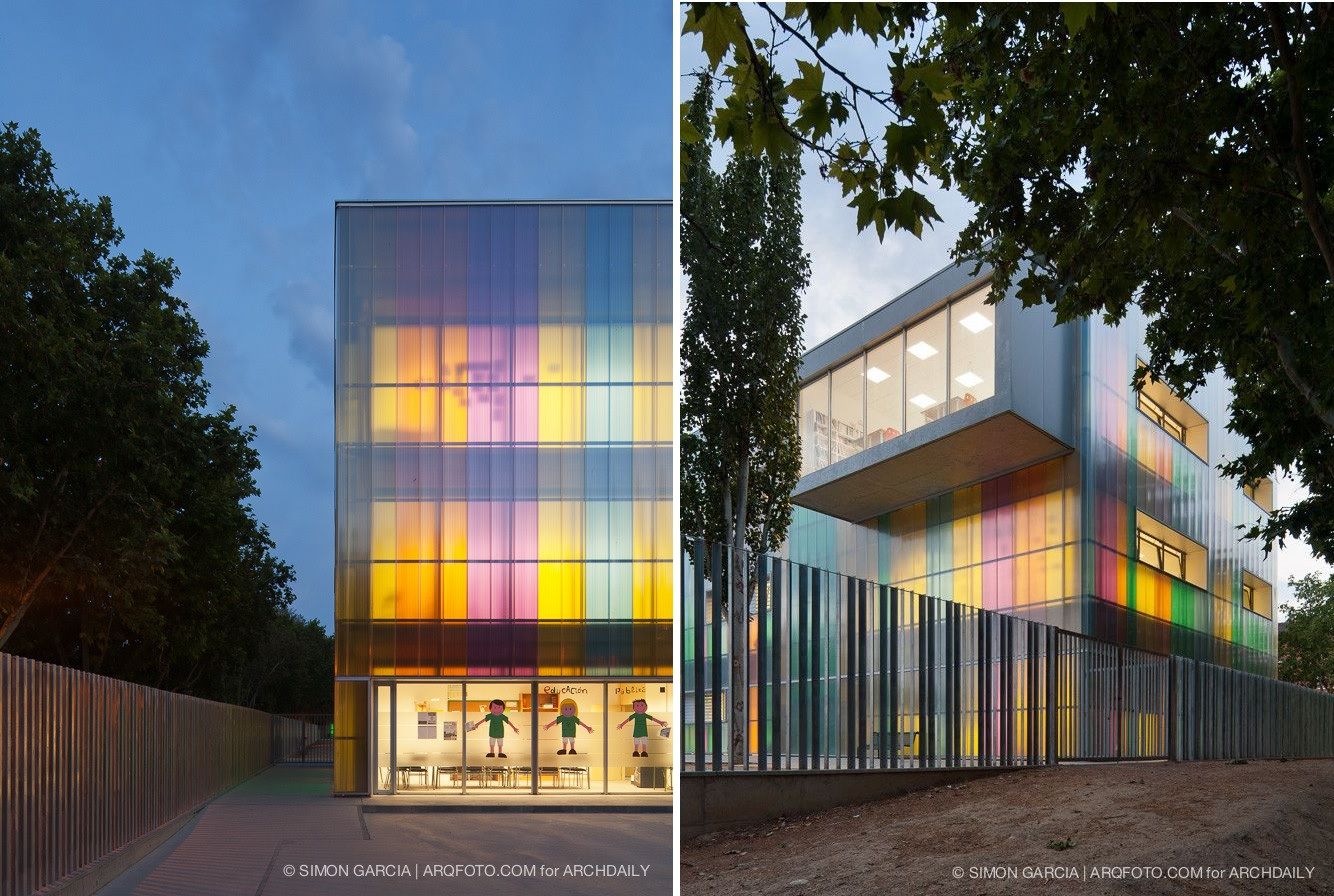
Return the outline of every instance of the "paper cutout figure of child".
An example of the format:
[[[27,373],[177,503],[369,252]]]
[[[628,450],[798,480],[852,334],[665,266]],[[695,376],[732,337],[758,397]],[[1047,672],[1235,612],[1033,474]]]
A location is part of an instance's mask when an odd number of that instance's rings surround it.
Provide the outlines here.
[[[488,731],[490,751],[486,754],[486,758],[507,758],[507,754],[503,751],[504,727],[507,723],[517,735],[519,730],[504,713],[505,705],[504,701],[497,699],[490,702],[489,707],[490,711],[480,719],[469,726],[469,731],[475,730],[484,722],[490,722]]]
[[[647,701],[643,699],[637,699],[632,702],[633,712],[621,723],[617,726],[619,730],[632,721],[635,723],[632,732],[634,750],[631,756],[638,757],[648,757],[648,740],[647,721],[653,721],[665,728],[667,723],[652,716],[647,713]]]
[[[578,726],[582,726],[588,733],[592,734],[594,730],[577,717],[577,707],[573,701],[567,700],[561,704],[560,715],[549,723],[543,726],[544,730],[549,729],[559,723],[561,727],[562,748],[557,751],[557,755],[578,755],[574,745]]]

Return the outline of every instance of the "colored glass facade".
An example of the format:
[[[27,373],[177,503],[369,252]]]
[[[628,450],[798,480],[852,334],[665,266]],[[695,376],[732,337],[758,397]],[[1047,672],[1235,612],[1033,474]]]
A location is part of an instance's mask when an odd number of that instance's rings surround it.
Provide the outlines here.
[[[1217,465],[1242,451],[1243,443],[1225,429],[1229,392],[1225,381],[1217,376],[1190,397],[1189,403],[1207,422],[1208,453],[1202,458],[1140,411],[1130,383],[1137,362],[1148,357],[1140,339],[1145,321],[1133,314],[1119,327],[1092,320],[1066,324],[1078,346],[1076,368],[1066,372],[1078,380],[1073,450],[1064,455],[884,513],[864,523],[848,523],[806,508],[796,508],[786,553],[792,560],[987,609],[996,609],[1115,642],[1184,655],[1265,674],[1274,674],[1277,638],[1274,620],[1244,608],[1243,581],[1275,583],[1275,559],[1240,534],[1264,513],[1235,482],[1218,474]],[[1137,528],[1145,526],[1181,535],[1199,558],[1198,584],[1153,568],[1138,557]]]
[[[674,429],[670,203],[340,204],[336,208],[337,396],[335,791],[369,792],[373,685],[403,679],[641,682],[671,676],[673,435]]]

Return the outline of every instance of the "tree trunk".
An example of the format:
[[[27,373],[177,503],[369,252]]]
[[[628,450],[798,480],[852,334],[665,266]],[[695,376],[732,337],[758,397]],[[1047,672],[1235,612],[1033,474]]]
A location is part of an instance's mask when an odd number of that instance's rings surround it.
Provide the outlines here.
[[[19,587],[15,606],[0,628],[0,651],[17,629],[19,623],[37,599],[42,584],[55,569],[74,545],[85,528],[95,517],[113,491],[108,491],[98,498],[74,529],[65,543],[34,579]]]
[[[748,681],[749,629],[746,538],[748,488],[750,457],[748,452],[742,462],[737,485],[737,497],[735,502],[736,522],[733,534],[729,577],[730,685],[729,728],[731,733],[729,755],[730,764],[733,769],[744,768],[746,762],[749,720],[748,711]]]

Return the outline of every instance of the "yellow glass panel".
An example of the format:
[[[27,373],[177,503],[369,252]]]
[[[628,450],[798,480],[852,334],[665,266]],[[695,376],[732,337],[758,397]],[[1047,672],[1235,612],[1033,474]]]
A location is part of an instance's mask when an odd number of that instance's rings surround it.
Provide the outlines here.
[[[467,565],[463,563],[444,563],[439,568],[439,618],[449,620],[467,619]]]
[[[654,584],[652,564],[635,561],[632,565],[632,619],[653,619],[654,605],[654,596],[653,592]]]
[[[673,349],[675,342],[672,324],[658,324],[655,328],[656,336],[655,359],[655,367],[654,378],[661,383],[671,383],[674,379],[674,365],[675,361]]]
[[[379,384],[391,384],[397,382],[397,328],[390,326],[376,326],[372,334],[372,382]]]
[[[633,439],[638,442],[648,442],[655,441],[654,432],[655,415],[654,410],[654,387],[646,385],[635,385],[633,389]]]
[[[636,324],[633,329],[633,361],[634,381],[639,384],[657,381],[657,369],[655,361],[655,344],[657,340],[654,326],[647,324]]]
[[[378,501],[371,504],[372,527],[371,560],[392,560],[396,558],[395,542],[396,522],[395,503],[386,501]]]
[[[451,386],[440,389],[440,440],[444,442],[467,443],[468,437],[467,388],[459,386]]]
[[[652,564],[654,575],[654,587],[655,601],[653,619],[671,619],[674,612],[673,599],[674,595],[672,563],[668,561]]]
[[[436,328],[430,327],[401,325],[397,328],[397,383],[430,383],[438,381],[439,365],[440,338]]]
[[[397,567],[397,576],[398,592],[396,596],[396,613],[398,619],[420,619],[433,618],[436,614],[436,571],[438,567],[436,563],[399,563]]]
[[[558,324],[544,324],[539,327],[538,339],[539,359],[539,383],[557,383],[568,382],[577,378],[572,375],[572,365],[565,356],[566,327]]]
[[[567,567],[574,567],[582,570],[581,565],[556,562],[538,562],[538,619],[563,619],[567,604],[567,589],[570,583]]]
[[[372,440],[376,442],[395,442],[398,434],[397,417],[398,412],[397,401],[397,390],[391,386],[378,386],[371,389]]]
[[[890,520],[891,546],[891,580],[899,582],[924,576],[926,572],[926,503],[920,503],[891,513]]]
[[[464,383],[468,382],[467,369],[468,357],[467,328],[463,326],[446,326],[441,329],[441,346],[439,360],[439,381],[449,383]]]
[[[372,613],[374,619],[390,619],[394,618],[396,606],[396,564],[388,563],[374,563],[372,567],[371,585],[372,593]]]
[[[396,509],[396,560],[437,560],[439,537],[435,503],[404,501],[393,505]]]
[[[467,502],[453,501],[439,504],[439,558],[444,561],[461,561],[467,559]]]
[[[564,430],[562,399],[562,386],[543,385],[538,387],[538,441],[546,443],[561,443]]]
[[[439,410],[440,401],[434,388],[405,386],[398,388],[398,432],[395,441],[404,442],[435,442],[440,440]]]
[[[1061,547],[1050,548],[1046,553],[1046,577],[1045,592],[1042,600],[1054,601],[1063,596],[1064,572],[1063,566],[1064,552]]]
[[[676,404],[672,399],[672,386],[667,386],[655,386],[654,412],[655,420],[654,424],[657,441],[671,442],[677,427],[674,412]]]

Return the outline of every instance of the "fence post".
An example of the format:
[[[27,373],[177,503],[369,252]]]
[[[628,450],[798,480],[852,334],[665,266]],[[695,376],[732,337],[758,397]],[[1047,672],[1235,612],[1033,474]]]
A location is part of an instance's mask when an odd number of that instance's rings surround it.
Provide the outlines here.
[[[773,708],[772,766],[776,769],[780,767],[780,752],[783,741],[782,682],[782,647],[784,639],[782,635],[782,587],[784,564],[776,556],[773,560],[773,574],[771,579],[772,599],[772,641],[771,645]]]
[[[1045,728],[1046,750],[1046,765],[1054,767],[1057,763],[1057,742],[1058,690],[1057,683],[1058,667],[1056,655],[1057,635],[1055,627],[1046,625],[1046,724]]]
[[[857,602],[858,671],[857,682],[857,768],[864,768],[868,765],[866,738],[867,726],[867,674],[868,670],[867,653],[868,649],[867,638],[868,619],[867,596],[867,582],[859,579]]]
[[[856,600],[857,580],[848,576],[846,589],[847,595],[847,614],[845,618],[846,644],[845,667],[846,671],[845,728],[847,741],[844,758],[849,769],[856,768],[856,713],[855,709],[856,689],[854,683],[857,668],[856,613],[855,604]]]
[[[766,683],[769,639],[767,633],[768,605],[768,557],[758,552],[755,556],[756,561],[758,582],[757,659],[757,719],[758,727],[756,744],[759,771],[766,770],[768,738],[767,732],[768,712],[768,698]]]
[[[728,701],[724,699],[721,679],[722,667],[722,610],[721,589],[729,585],[724,583],[723,554],[721,545],[714,543],[711,552],[712,593],[711,674],[713,693],[712,714],[712,770],[717,771],[721,770],[722,742],[722,705]]]
[[[888,717],[889,756],[890,768],[898,768],[901,751],[899,725],[899,616],[900,591],[896,588],[889,588],[889,623],[888,648],[889,652]]]
[[[814,767],[819,769],[824,767],[821,743],[821,704],[823,697],[823,669],[821,653],[821,631],[822,625],[820,600],[822,576],[816,571],[812,578],[811,602],[812,624],[812,676],[813,694],[811,703],[812,723],[812,737],[811,750]]]
[[[693,634],[694,660],[694,703],[695,734],[694,767],[697,772],[704,768],[708,725],[705,712],[705,675],[707,659],[705,649],[705,552],[703,538],[696,538],[694,545],[694,569],[693,586],[694,630]]]
[[[799,683],[798,687],[799,705],[796,710],[798,722],[798,742],[799,768],[805,770],[807,766],[808,723],[811,686],[809,666],[808,617],[809,616],[808,567],[798,566],[799,601],[797,606],[798,620],[798,661]]]
[[[1167,682],[1168,686],[1167,701],[1168,706],[1167,717],[1167,747],[1168,759],[1175,762],[1180,760],[1179,747],[1177,741],[1179,724],[1177,717],[1178,707],[1176,673],[1176,655],[1169,655],[1168,660]]]
[[[930,698],[931,700],[930,678],[928,670],[929,656],[928,652],[929,642],[927,631],[930,605],[928,596],[923,593],[918,596],[918,633],[919,645],[917,663],[918,668],[919,710],[918,730],[919,748],[919,767],[926,768],[928,761],[928,725]]]
[[[979,728],[979,766],[987,766],[991,764],[991,733],[992,729],[991,706],[991,645],[992,615],[990,611],[982,610],[979,625],[979,658],[978,679],[980,723]]]

